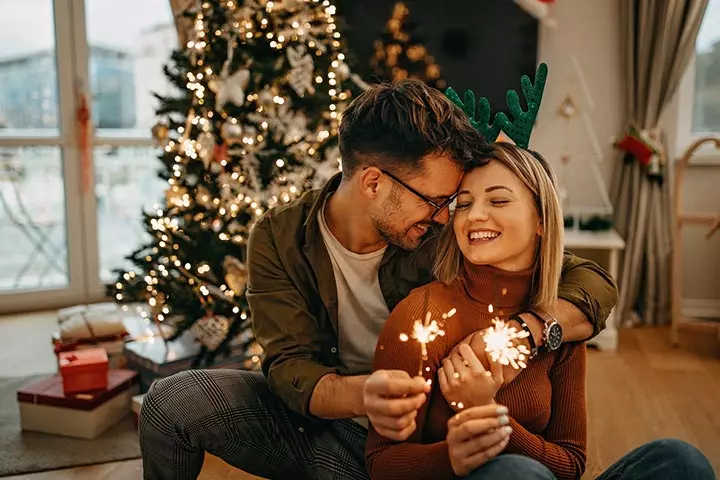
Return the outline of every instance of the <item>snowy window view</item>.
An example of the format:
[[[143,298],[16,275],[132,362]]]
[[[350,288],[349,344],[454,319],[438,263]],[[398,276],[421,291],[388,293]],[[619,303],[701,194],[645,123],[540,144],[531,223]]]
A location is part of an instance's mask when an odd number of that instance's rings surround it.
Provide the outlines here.
[[[101,281],[111,281],[113,269],[127,267],[122,259],[146,239],[140,212],[161,202],[167,183],[156,177],[158,150],[150,140],[150,129],[156,123],[155,110],[158,104],[152,93],[167,94],[171,89],[161,70],[178,42],[168,0],[86,0],[86,18],[89,90],[95,136],[108,141],[91,149],[94,163],[98,242]],[[66,210],[66,197],[62,146],[26,146],[0,147],[0,260],[4,267],[0,272],[0,292],[63,286],[68,283]],[[0,20],[0,138],[31,136],[58,138],[60,126],[60,110],[52,0],[4,0],[7,13]],[[133,146],[113,146],[113,139],[148,139]],[[69,212],[68,215],[79,216],[82,212]],[[68,30],[57,35],[72,35]]]

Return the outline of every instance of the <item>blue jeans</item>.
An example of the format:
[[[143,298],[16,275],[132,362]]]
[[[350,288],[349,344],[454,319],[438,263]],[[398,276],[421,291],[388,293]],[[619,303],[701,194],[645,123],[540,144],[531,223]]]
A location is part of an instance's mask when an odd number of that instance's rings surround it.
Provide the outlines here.
[[[597,480],[716,480],[715,472],[707,459],[699,450],[685,442],[674,439],[663,439],[644,444],[626,455],[600,475]],[[556,478],[549,469],[536,460],[516,454],[507,454],[498,456],[471,473],[465,480],[510,480],[514,479],[533,480],[552,480]]]
[[[553,474],[546,466],[539,462],[528,457],[516,454],[503,454],[492,459],[464,478],[466,480],[557,480]]]
[[[716,480],[716,474],[706,457],[695,447],[685,442],[675,439],[662,439],[647,443],[628,453],[599,476],[596,480],[669,480],[673,479],[684,480]]]

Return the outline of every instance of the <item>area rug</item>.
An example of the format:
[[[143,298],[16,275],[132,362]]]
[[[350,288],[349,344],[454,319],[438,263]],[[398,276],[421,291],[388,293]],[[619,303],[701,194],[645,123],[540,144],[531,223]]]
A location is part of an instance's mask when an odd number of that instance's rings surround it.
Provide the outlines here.
[[[39,375],[29,377],[0,377],[0,476],[4,476],[52,470],[69,467],[89,465],[129,459],[140,458],[140,452],[132,414],[100,436],[92,440],[87,440],[30,432],[22,432],[20,426],[19,411],[16,399],[17,389],[41,377]]]

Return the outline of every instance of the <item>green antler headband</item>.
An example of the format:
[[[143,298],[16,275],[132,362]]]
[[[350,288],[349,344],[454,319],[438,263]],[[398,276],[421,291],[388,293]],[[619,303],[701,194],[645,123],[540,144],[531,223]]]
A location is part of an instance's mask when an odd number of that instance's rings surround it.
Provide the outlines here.
[[[471,124],[482,133],[488,141],[495,141],[502,131],[518,145],[523,148],[528,148],[530,138],[541,103],[548,72],[548,66],[541,62],[535,76],[534,85],[526,74],[521,77],[521,85],[528,107],[527,111],[523,110],[520,104],[518,94],[514,89],[510,89],[506,96],[508,105],[513,121],[510,121],[504,112],[497,112],[491,124],[490,121],[491,111],[489,101],[484,97],[478,101],[478,107],[476,112],[475,94],[471,90],[467,90],[464,95],[464,102],[450,86],[444,94],[468,115]]]

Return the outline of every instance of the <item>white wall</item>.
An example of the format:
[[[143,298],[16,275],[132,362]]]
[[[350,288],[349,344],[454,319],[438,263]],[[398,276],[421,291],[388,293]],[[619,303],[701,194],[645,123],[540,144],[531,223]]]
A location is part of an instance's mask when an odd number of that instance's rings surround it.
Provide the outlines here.
[[[538,121],[530,146],[544,154],[558,174],[562,174],[561,155],[567,150],[571,156],[565,182],[571,204],[589,206],[601,204],[601,200],[586,162],[591,160],[592,147],[579,119],[569,126],[557,113],[557,108],[569,91],[581,108],[585,108],[582,89],[576,78],[570,54],[575,53],[582,68],[595,108],[591,115],[603,153],[603,160],[599,167],[606,184],[610,189],[612,172],[620,160],[612,146],[612,137],[621,135],[624,127],[624,77],[620,25],[620,0],[556,0],[552,13],[558,24],[555,29],[543,26],[541,30],[539,59],[549,65],[549,76]],[[705,239],[706,227],[692,227],[684,234],[683,257],[684,307],[689,314],[720,315],[720,233],[709,240]],[[694,77],[692,63],[680,89],[663,114],[661,125],[665,133],[670,158],[673,162],[693,140],[689,128],[692,112]],[[720,211],[720,168],[696,167],[686,177],[683,207],[689,211],[712,213]],[[712,160],[720,162],[720,155],[716,155]]]
[[[581,118],[577,117],[570,124],[556,113],[567,93],[571,94],[579,108],[589,112],[604,157],[598,167],[608,189],[612,171],[617,158],[610,140],[622,131],[624,118],[623,111],[622,85],[624,81],[621,51],[619,16],[619,0],[595,0],[589,1],[557,0],[552,9],[552,15],[558,23],[554,29],[543,25],[540,34],[539,60],[548,63],[549,75],[537,124],[530,146],[543,154],[552,164],[559,177],[566,177],[563,182],[569,195],[568,200],[571,205],[590,206],[603,206],[603,200],[590,169],[594,150]],[[582,84],[576,74],[572,59],[573,53],[577,59],[595,105],[592,112],[585,100]],[[564,170],[559,158],[566,152],[570,154],[570,160]]]

